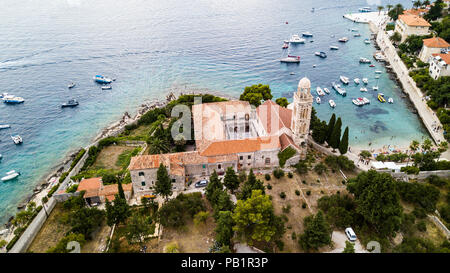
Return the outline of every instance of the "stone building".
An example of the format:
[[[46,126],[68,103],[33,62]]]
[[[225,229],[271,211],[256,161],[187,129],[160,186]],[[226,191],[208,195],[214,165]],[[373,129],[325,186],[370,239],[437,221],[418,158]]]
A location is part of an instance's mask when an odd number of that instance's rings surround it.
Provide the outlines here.
[[[447,53],[450,49],[450,44],[448,43],[443,39],[439,37],[431,37],[433,38],[425,39],[423,41],[423,46],[420,52],[419,57],[423,62],[427,62],[429,61],[432,54],[436,54]]]
[[[407,37],[411,35],[416,35],[421,36],[429,34],[429,28],[431,24],[421,17],[416,15],[408,14],[402,14],[397,18],[394,31],[399,33],[401,36],[401,42],[404,42]]]
[[[296,154],[288,160],[286,164],[294,164],[306,157],[307,143],[313,99],[310,91],[311,83],[306,77],[299,82],[297,91],[294,95],[292,103],[285,109],[269,99],[256,108],[245,101],[234,100],[230,101],[198,104],[192,106],[192,113],[196,151],[166,154],[136,156],[131,159],[129,168],[133,185],[133,191],[138,197],[154,195],[154,187],[157,177],[157,171],[161,163],[167,168],[173,183],[173,191],[184,190],[188,182],[207,177],[215,170],[221,176],[228,167],[232,167],[235,171],[264,168],[271,168],[279,166],[278,154],[289,147],[295,150]]]

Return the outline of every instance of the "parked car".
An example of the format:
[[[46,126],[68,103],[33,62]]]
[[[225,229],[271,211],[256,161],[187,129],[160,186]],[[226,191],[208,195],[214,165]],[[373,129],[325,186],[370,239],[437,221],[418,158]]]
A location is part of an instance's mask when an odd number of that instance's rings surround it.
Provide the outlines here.
[[[195,183],[195,186],[196,188],[205,187],[207,186],[208,182],[207,180],[200,180],[202,181],[197,181],[199,182]]]
[[[357,240],[356,234],[355,233],[351,227],[349,227],[345,229],[345,233],[350,241],[353,242]]]

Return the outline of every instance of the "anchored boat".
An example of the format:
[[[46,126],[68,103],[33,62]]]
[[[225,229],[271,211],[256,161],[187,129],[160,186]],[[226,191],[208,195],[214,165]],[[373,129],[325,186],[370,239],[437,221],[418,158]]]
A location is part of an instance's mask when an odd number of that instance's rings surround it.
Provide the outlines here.
[[[61,106],[62,108],[67,107],[75,107],[79,105],[80,104],[76,101],[78,100],[72,99],[67,102],[68,103],[63,103]]]
[[[337,46],[330,46],[330,49],[333,50],[337,50],[340,48]]]
[[[97,75],[93,78],[97,83],[106,84],[111,83],[112,81],[112,80],[101,75]]]
[[[8,172],[7,171],[6,176],[5,176],[0,179],[3,181],[8,181],[14,179],[20,175],[20,172],[15,172],[17,171],[13,170]]]
[[[108,90],[112,89],[112,86],[110,85],[105,85],[107,86],[102,86],[101,89],[104,90]]]
[[[319,96],[324,96],[325,94],[323,90],[319,87],[318,88],[317,86],[316,91]]]
[[[385,97],[384,99],[384,94],[382,93],[378,93],[377,97],[379,101],[383,103],[386,102]]]
[[[341,75],[340,77],[340,81],[345,84],[349,84],[349,78]]]
[[[366,86],[368,83],[368,79],[367,78],[363,78],[362,81]]]
[[[342,43],[344,43],[348,42],[348,38],[347,37],[343,37],[338,40],[338,41]]]
[[[321,57],[322,58],[326,58],[327,56],[325,52],[315,52],[315,55]]]
[[[388,99],[388,103],[393,104],[393,102],[394,102],[392,97],[391,97]]]
[[[295,34],[293,35],[292,35],[289,41],[291,43],[296,44],[301,43],[305,43],[305,39],[299,37],[299,35]]]
[[[25,100],[21,97],[9,96],[3,98],[4,103],[11,104],[17,104],[25,102],[23,101]]]
[[[359,61],[361,63],[370,63],[372,62],[368,59],[363,57],[361,57]]]
[[[333,89],[341,95],[344,96],[346,96],[346,90],[340,87],[340,85],[335,83],[334,81],[332,84]]]
[[[316,97],[316,103],[319,104],[321,103],[321,101],[320,97]]]
[[[75,87],[76,84],[72,82],[72,83],[69,84],[68,87],[70,89],[74,87]]]
[[[13,141],[16,145],[21,144],[23,141],[20,135],[14,135],[16,136],[11,136],[11,137]]]
[[[330,90],[328,88],[324,88],[322,89],[326,92],[324,93],[330,94]]]
[[[363,87],[359,89],[361,90],[359,91],[363,92],[367,92],[369,90],[367,88]]]
[[[355,78],[354,80],[355,84],[359,85],[360,83],[360,79],[359,78]]]
[[[313,33],[312,35],[309,31],[307,32],[302,33],[302,36],[305,37],[313,37]]]
[[[0,125],[0,129],[5,129],[10,128],[10,125],[8,124],[3,124],[5,125]]]
[[[335,104],[334,100],[329,100],[329,103],[330,107],[335,108],[336,106],[336,102]]]

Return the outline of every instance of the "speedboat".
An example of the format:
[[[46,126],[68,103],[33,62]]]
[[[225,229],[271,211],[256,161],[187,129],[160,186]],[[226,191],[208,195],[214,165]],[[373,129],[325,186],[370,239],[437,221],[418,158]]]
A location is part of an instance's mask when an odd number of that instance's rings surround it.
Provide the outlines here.
[[[337,50],[340,48],[337,46],[330,46],[330,49],[333,50]]]
[[[289,41],[291,43],[295,43],[293,44],[300,43],[305,43],[305,39],[299,37],[299,35],[295,34],[293,35],[292,35]]]
[[[340,85],[335,83],[336,82],[332,82],[332,85],[333,89],[341,95],[344,96],[346,96],[346,90],[340,87]]]
[[[325,52],[315,52],[315,55],[321,57],[322,58],[326,58],[327,56]]]
[[[330,90],[328,88],[324,88],[322,89],[326,92],[324,93],[330,94]]]
[[[352,36],[356,37],[360,37],[362,35],[359,33],[357,33]]]
[[[336,106],[336,102],[335,104],[334,100],[329,100],[329,103],[330,107],[335,108]]]
[[[112,80],[101,75],[97,75],[92,79],[98,83],[104,84],[108,84],[112,82]]]
[[[376,67],[374,66],[376,65],[373,64],[369,65],[369,67]]]
[[[362,98],[362,99],[365,105],[366,104],[370,104],[370,100],[365,97]]]
[[[360,79],[359,78],[355,78],[354,80],[355,84],[360,84]]]
[[[23,141],[20,135],[14,135],[16,136],[11,136],[11,137],[13,141],[16,145],[21,144]]]
[[[367,85],[368,83],[368,79],[366,78],[362,78],[362,82]]]
[[[13,104],[17,104],[25,102],[23,101],[25,100],[21,97],[9,96],[3,98],[4,103]]]
[[[72,99],[70,99],[67,103],[63,103],[61,106],[62,108],[67,107],[75,107],[79,105],[80,104],[76,101],[78,100]]]
[[[282,47],[282,49],[287,49],[289,46],[289,44],[285,42],[284,43]]]
[[[320,97],[316,97],[316,103],[319,104],[321,103],[321,101]]]
[[[363,92],[367,92],[369,90],[367,88],[363,87],[359,89],[361,90],[359,91]]]
[[[368,59],[363,57],[361,57],[359,61],[361,63],[370,63],[372,62]]]
[[[5,125],[0,125],[0,129],[5,129],[10,128],[10,125],[8,124],[3,124]]]
[[[316,91],[319,96],[324,96],[325,94],[323,90],[319,87],[318,88],[317,86]]]
[[[72,82],[72,83],[69,84],[68,87],[70,89],[74,87],[75,87],[76,84]]]
[[[376,69],[375,74],[381,74],[382,72],[383,71],[377,70]]]
[[[370,44],[370,41],[367,37],[364,41],[365,44]]]
[[[288,55],[287,57],[283,58],[280,59],[280,62],[289,63],[299,63],[300,61],[300,56],[298,56]]]
[[[378,89],[378,86],[374,86],[371,88],[375,91],[379,90]]]
[[[344,43],[345,43],[349,40],[348,39],[347,37],[343,37],[341,38],[337,41]]]
[[[385,97],[384,99],[384,94],[382,93],[378,93],[377,97],[379,101],[383,103],[386,102]]]
[[[340,76],[340,81],[345,84],[349,84],[349,78],[344,76]]]
[[[105,85],[107,86],[102,86],[101,89],[103,90],[107,90],[112,89],[112,86],[110,85]]]
[[[20,172],[15,172],[17,171],[13,170],[8,172],[7,171],[6,176],[5,176],[1,178],[2,181],[6,181],[14,179],[20,175]]]
[[[358,11],[363,12],[371,12],[371,8],[369,7],[363,7],[358,9],[360,10]]]
[[[388,100],[388,103],[393,104],[393,99],[391,96]]]
[[[313,33],[312,35],[309,31],[307,32],[302,33],[302,36],[305,37],[313,37]]]

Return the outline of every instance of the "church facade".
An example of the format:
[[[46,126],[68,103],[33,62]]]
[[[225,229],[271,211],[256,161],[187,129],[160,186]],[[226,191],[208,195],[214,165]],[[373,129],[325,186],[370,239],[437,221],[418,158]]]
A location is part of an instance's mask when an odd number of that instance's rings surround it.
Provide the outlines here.
[[[311,85],[307,77],[300,80],[292,102],[286,109],[269,100],[257,107],[253,107],[247,101],[230,101],[199,104],[193,105],[192,112],[196,150],[192,151],[168,154],[146,155],[132,157],[129,167],[133,185],[133,192],[139,196],[153,195],[153,188],[156,181],[156,173],[160,163],[165,165],[173,182],[174,190],[184,190],[189,181],[208,177],[215,171],[220,175],[224,174],[228,167],[232,167],[235,171],[279,167],[278,153],[290,147],[297,153],[287,161],[285,165],[292,165],[305,158],[307,150],[307,143],[313,99],[310,91]]]

